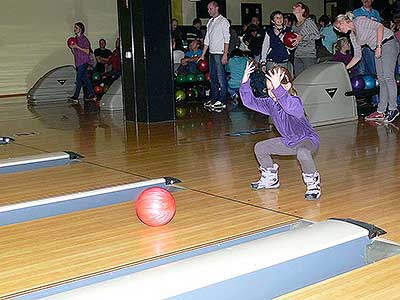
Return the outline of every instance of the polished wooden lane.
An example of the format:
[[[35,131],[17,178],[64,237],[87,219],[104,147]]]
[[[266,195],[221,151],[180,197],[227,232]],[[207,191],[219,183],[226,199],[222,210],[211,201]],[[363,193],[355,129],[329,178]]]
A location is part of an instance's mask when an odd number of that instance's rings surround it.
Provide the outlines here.
[[[0,145],[0,159],[4,159],[15,158],[23,156],[26,156],[39,154],[43,154],[43,151],[36,149],[26,148],[28,147],[20,145],[13,143],[9,143],[11,144],[4,145]]]
[[[0,297],[7,298],[14,294],[41,287],[122,267],[174,253],[185,251],[204,245],[248,234],[296,220],[296,218],[247,205],[242,204],[192,191],[185,190],[174,193],[177,204],[177,213],[172,222],[166,226],[155,228],[149,227],[141,223],[136,216],[133,202],[126,203],[18,224],[0,227],[0,244],[2,248],[0,254]]]
[[[1,191],[0,206],[19,203],[38,199],[63,195],[101,188],[116,185],[136,182],[145,180],[143,178],[125,173],[94,165],[81,162],[61,166],[8,174],[3,174],[0,179],[2,184]]]
[[[276,298],[280,300],[353,300],[375,300],[379,299],[392,300],[400,299],[400,287],[399,283],[400,277],[400,256],[395,256],[385,260],[372,264],[349,273],[343,274],[314,285],[310,286],[298,291]]]
[[[323,197],[318,202],[304,201],[304,187],[297,161],[292,158],[279,158],[281,188],[273,191],[250,191],[249,182],[258,178],[257,163],[254,158],[253,147],[256,142],[276,135],[275,131],[236,137],[225,137],[225,133],[266,127],[266,120],[261,116],[244,111],[234,112],[229,114],[193,113],[192,118],[171,123],[153,124],[125,124],[121,114],[91,114],[77,108],[36,108],[29,111],[21,104],[20,109],[21,120],[17,116],[6,122],[0,121],[0,136],[19,131],[34,131],[41,134],[18,137],[17,142],[31,149],[51,152],[69,150],[84,154],[88,165],[107,167],[119,174],[124,171],[142,178],[155,178],[165,176],[173,176],[183,180],[182,185],[194,192],[201,192],[206,197],[223,197],[237,201],[237,205],[250,203],[256,206],[275,210],[314,220],[323,220],[330,217],[348,217],[372,223],[388,231],[386,238],[400,242],[400,220],[399,183],[400,165],[398,120],[394,125],[378,126],[361,121],[316,128],[321,137],[321,147],[316,157],[317,166],[322,176]],[[86,189],[84,183],[78,189]],[[400,266],[396,259],[393,264]],[[58,191],[63,193],[65,186]]]

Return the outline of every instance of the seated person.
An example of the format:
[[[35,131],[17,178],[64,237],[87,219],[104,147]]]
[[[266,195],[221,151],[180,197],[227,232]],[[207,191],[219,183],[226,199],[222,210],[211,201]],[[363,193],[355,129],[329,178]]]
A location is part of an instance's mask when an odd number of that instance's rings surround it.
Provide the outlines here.
[[[350,62],[353,57],[351,53],[351,47],[350,42],[347,37],[343,37],[338,39],[335,45],[335,52],[332,58],[332,62],[333,61],[343,62],[346,65]],[[357,67],[353,67],[349,72],[351,78],[352,77],[356,75],[355,68]]]
[[[186,34],[186,38],[189,44],[189,41],[192,41],[196,39],[202,42],[204,37],[203,34],[202,30],[201,32],[202,23],[201,19],[197,18],[196,17],[193,21],[193,26],[190,28],[188,30]]]
[[[258,63],[261,58],[262,44],[263,44],[264,36],[259,35],[259,30],[257,26],[253,24],[250,24],[247,29],[246,32],[243,37],[243,41],[250,51],[251,53],[251,57]]]
[[[193,73],[197,73],[197,62],[199,58],[202,54],[202,51],[200,47],[200,41],[195,39],[196,40],[191,41],[190,46],[189,44],[189,49],[185,54],[184,58],[181,59],[181,65],[178,70],[178,73],[182,74]]]
[[[228,92],[230,96],[232,101],[231,103],[235,106],[238,104],[239,93],[238,93],[242,80],[246,65],[249,59],[245,56],[244,52],[239,49],[234,49],[230,55],[226,69],[228,70],[226,71],[231,73],[228,82]]]
[[[105,72],[105,66],[110,63],[109,62],[110,58],[112,54],[111,50],[107,49],[106,47],[106,43],[105,39],[100,39],[99,42],[99,48],[95,49],[94,54],[96,58],[97,62],[97,64],[94,70],[94,72],[98,72],[103,73]]]
[[[181,60],[183,59],[185,55],[183,51],[179,49],[176,48],[177,46],[175,39],[172,39],[172,46],[173,52],[172,52],[174,68],[174,73],[177,73],[177,71],[181,64]]]
[[[120,42],[120,38],[117,38],[115,42],[115,48],[112,53],[110,59],[110,64],[112,68],[112,73],[116,75],[118,78],[121,74],[121,61]]]

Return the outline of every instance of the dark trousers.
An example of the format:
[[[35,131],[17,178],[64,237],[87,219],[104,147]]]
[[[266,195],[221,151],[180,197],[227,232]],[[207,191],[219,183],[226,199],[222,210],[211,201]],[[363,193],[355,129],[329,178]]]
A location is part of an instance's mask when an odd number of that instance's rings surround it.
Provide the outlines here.
[[[87,70],[88,64],[84,64],[77,67],[76,84],[76,86],[75,91],[73,96],[75,97],[79,97],[80,91],[82,87],[83,83],[87,88],[89,93],[89,96],[94,96],[94,92],[93,87],[89,78],[88,77],[88,72]]]

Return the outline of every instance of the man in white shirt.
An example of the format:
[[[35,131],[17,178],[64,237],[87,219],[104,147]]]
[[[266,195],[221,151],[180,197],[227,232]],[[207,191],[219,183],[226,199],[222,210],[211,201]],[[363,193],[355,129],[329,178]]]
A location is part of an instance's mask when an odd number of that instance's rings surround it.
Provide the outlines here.
[[[228,20],[219,13],[219,4],[215,1],[211,1],[208,5],[208,12],[211,17],[207,24],[207,32],[204,41],[204,47],[200,59],[204,59],[207,50],[209,50],[209,63],[210,71],[211,93],[211,100],[204,104],[205,107],[215,111],[219,112],[226,108],[227,84],[226,74],[224,65],[228,63],[228,54],[230,37],[229,28],[230,26]]]

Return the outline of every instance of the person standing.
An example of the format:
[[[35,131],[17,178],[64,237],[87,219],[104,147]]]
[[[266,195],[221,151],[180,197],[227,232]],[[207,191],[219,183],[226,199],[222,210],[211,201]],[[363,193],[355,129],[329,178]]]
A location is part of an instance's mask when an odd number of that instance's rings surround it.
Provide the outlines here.
[[[293,13],[296,17],[297,21],[293,24],[292,29],[297,35],[294,45],[296,48],[294,56],[294,73],[296,77],[303,71],[312,65],[317,63],[316,56],[316,46],[315,41],[320,38],[319,32],[315,22],[310,18],[310,11],[308,6],[301,2],[297,2],[293,7]]]
[[[261,63],[266,63],[266,70],[272,69],[274,67],[278,65],[282,66],[289,70],[291,69],[289,60],[290,53],[286,46],[284,45],[283,40],[285,33],[290,32],[291,28],[284,26],[284,20],[283,13],[277,10],[271,13],[270,18],[271,26],[267,28],[264,40],[262,46],[261,59]]]
[[[209,61],[211,90],[211,99],[204,104],[204,107],[219,112],[226,108],[227,84],[225,69],[224,65],[226,65],[228,61],[228,54],[230,37],[228,20],[219,13],[219,4],[215,1],[210,1],[207,7],[208,12],[211,17],[207,24],[207,32],[204,41],[204,47],[200,59],[203,60],[208,49],[209,51]]]
[[[97,63],[94,72],[104,73],[105,71],[105,67],[108,63],[109,64],[112,53],[111,50],[110,50],[106,48],[106,42],[103,38],[99,40],[99,48],[95,49],[94,53]]]
[[[75,66],[77,71],[76,80],[76,86],[74,94],[68,99],[73,103],[79,103],[79,95],[83,84],[87,87],[89,94],[86,100],[96,100],[95,94],[91,82],[88,77],[88,67],[90,60],[90,51],[91,47],[88,39],[85,35],[85,27],[82,22],[78,22],[74,24],[74,34],[75,32],[77,42],[70,47],[74,57]]]
[[[370,48],[368,46],[362,45],[362,56],[360,61],[356,67],[357,69],[357,73],[364,75],[370,75],[374,76],[377,74],[375,60],[375,52]],[[381,19],[380,15],[378,11],[372,8],[372,4],[374,0],[362,0],[363,6],[353,11],[353,14],[355,18],[359,17],[364,16],[374,21],[381,23]],[[372,102],[375,104],[379,103],[379,97],[375,95],[372,98]]]
[[[350,37],[354,51],[354,56],[350,62],[346,65],[346,69],[350,69],[360,61],[361,57],[361,46],[367,44],[375,53],[375,61],[380,89],[379,96],[380,100],[376,111],[365,118],[366,120],[383,121],[387,123],[392,123],[399,114],[397,107],[397,87],[395,79],[395,70],[397,59],[399,52],[399,44],[395,38],[393,31],[383,26],[383,25],[364,16],[359,17],[354,19],[354,15],[350,12],[337,16],[334,25],[337,30],[343,33],[351,32]]]

